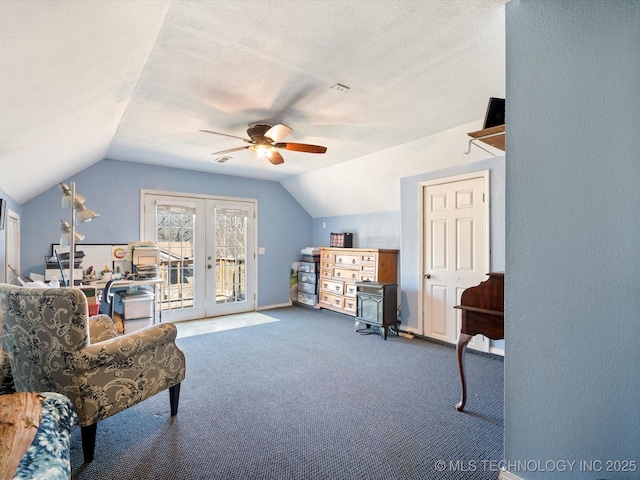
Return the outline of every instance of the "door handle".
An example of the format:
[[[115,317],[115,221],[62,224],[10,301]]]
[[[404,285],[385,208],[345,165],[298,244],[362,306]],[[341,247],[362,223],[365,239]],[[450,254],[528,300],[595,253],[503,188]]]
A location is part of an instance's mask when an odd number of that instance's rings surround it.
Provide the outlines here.
[[[429,279],[431,278],[431,274],[429,273],[425,274],[424,273],[424,277],[425,279]]]
[[[210,265],[209,263],[207,266],[208,269],[211,269],[212,267],[211,263]]]

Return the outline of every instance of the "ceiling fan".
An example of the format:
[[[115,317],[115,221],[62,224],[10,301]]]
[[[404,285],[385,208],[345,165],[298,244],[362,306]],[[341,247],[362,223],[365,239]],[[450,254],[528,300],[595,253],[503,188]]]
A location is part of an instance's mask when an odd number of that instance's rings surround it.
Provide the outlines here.
[[[327,147],[300,143],[279,142],[291,133],[292,129],[282,124],[272,126],[261,124],[256,124],[248,128],[247,133],[250,139],[208,130],[199,130],[203,132],[240,139],[249,144],[248,145],[211,153],[214,155],[223,154],[241,150],[248,149],[258,154],[259,158],[265,158],[275,165],[284,163],[284,159],[277,149],[281,149],[309,153],[326,153]]]

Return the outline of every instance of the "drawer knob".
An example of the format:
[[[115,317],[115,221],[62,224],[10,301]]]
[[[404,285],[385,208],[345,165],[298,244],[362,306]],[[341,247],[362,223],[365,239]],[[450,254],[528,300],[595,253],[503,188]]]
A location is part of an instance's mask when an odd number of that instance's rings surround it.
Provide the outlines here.
[[[354,259],[352,259],[352,264],[355,264],[356,262],[356,260]]]

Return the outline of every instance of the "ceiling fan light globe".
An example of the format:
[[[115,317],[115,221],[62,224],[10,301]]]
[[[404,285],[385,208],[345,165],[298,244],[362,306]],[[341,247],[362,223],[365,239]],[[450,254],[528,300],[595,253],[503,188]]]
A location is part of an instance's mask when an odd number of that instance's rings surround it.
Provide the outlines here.
[[[254,145],[250,147],[249,148],[257,154],[259,158],[263,159],[266,158],[270,158],[272,154],[272,148],[268,146],[262,145]]]

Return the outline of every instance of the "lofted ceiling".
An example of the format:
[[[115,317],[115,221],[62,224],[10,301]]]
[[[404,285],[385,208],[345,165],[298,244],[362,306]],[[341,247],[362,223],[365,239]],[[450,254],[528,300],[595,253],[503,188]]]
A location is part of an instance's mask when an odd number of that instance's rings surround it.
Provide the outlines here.
[[[375,153],[450,129],[482,117],[489,97],[504,93],[504,0],[179,0],[131,1],[2,0],[0,10],[0,187],[20,204],[104,158],[279,181]],[[294,130],[285,140],[327,146],[326,155],[281,151],[286,163],[276,166],[246,150],[230,153],[228,162],[218,164],[210,153],[245,145],[242,140],[199,132],[203,128],[245,138],[248,126],[256,123],[285,124]]]

